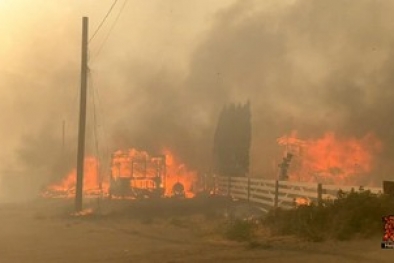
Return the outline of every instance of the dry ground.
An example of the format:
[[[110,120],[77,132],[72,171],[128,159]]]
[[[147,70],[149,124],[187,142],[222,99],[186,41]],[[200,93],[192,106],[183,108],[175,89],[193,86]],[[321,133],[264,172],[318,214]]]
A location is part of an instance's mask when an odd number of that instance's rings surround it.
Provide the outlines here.
[[[23,204],[0,204],[0,222],[2,229],[0,233],[0,263],[78,263],[109,262],[114,263],[159,262],[259,262],[317,262],[321,263],[334,262],[393,262],[394,250],[381,251],[378,237],[374,239],[345,242],[305,243],[292,238],[266,237],[262,242],[271,245],[252,249],[245,244],[227,241],[215,232],[214,224],[215,220],[210,211],[206,211],[201,215],[197,215],[184,207],[166,205],[161,203],[150,205],[145,204],[132,206],[123,202],[101,203],[100,216],[69,216],[73,202],[62,200],[40,200]],[[97,207],[95,202],[89,205]]]

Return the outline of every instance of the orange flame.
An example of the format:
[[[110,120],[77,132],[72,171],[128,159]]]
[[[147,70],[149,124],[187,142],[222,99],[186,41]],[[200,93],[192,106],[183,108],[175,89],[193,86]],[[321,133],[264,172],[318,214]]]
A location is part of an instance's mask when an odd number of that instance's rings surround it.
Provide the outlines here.
[[[84,174],[83,193],[86,195],[99,195],[101,191],[100,188],[100,182],[98,170],[99,168],[99,164],[96,158],[92,157],[86,157],[84,163]],[[62,197],[71,198],[75,196],[76,188],[76,182],[77,172],[74,168],[70,173],[59,182],[49,185],[42,194],[45,197],[58,196]],[[108,189],[108,180],[102,180],[101,185],[101,189]]]
[[[152,179],[156,177],[160,177],[162,181],[160,186],[165,189],[165,196],[172,196],[172,187],[178,182],[184,185],[186,197],[194,197],[193,188],[197,180],[197,173],[188,169],[185,164],[178,160],[171,151],[167,149],[162,151],[162,154],[158,156],[150,156],[146,151],[138,151],[135,149],[130,149],[126,151],[118,151],[113,154],[112,171],[113,178],[120,177],[130,177],[141,179],[131,181],[132,187],[141,188],[153,188],[154,186]],[[163,158],[165,155],[165,164]]]
[[[131,187],[140,188],[151,189],[155,186],[153,179],[162,174],[163,179],[160,186],[165,189],[165,196],[172,196],[172,187],[178,182],[184,185],[185,197],[194,197],[194,187],[197,181],[197,173],[188,169],[185,164],[179,161],[170,150],[163,150],[162,155],[158,156],[150,156],[147,152],[134,149],[130,149],[125,151],[120,150],[115,152],[112,157],[112,164],[110,173],[113,178],[123,177],[134,178],[139,180],[131,180]],[[92,157],[86,157],[84,165],[84,182],[83,189],[84,195],[90,196],[109,195],[109,182],[110,174],[104,175],[100,186],[100,180],[98,171],[99,167],[98,159]],[[47,197],[62,197],[71,198],[75,196],[76,186],[76,169],[74,169],[59,182],[54,183],[50,185],[42,192],[42,196]]]
[[[308,199],[304,197],[297,197],[293,200],[295,201],[295,205],[298,206],[307,206],[311,204],[311,200]]]
[[[285,136],[277,140],[278,144],[286,147],[286,152],[291,152],[294,156],[291,162],[289,172],[289,179],[295,181],[320,182],[330,184],[354,184],[365,183],[365,179],[369,179],[369,184],[372,178],[367,178],[370,174],[373,169],[375,161],[374,156],[382,150],[382,143],[372,133],[368,134],[361,138],[338,138],[334,133],[330,132],[326,133],[322,138],[317,139],[299,140],[295,131],[289,136]]]
[[[184,163],[179,160],[168,150],[163,151],[166,156],[167,169],[166,186],[166,190],[165,194],[169,197],[172,193],[172,187],[178,182],[184,185],[186,197],[193,197],[196,190],[196,183],[198,178],[196,172],[188,169]]]

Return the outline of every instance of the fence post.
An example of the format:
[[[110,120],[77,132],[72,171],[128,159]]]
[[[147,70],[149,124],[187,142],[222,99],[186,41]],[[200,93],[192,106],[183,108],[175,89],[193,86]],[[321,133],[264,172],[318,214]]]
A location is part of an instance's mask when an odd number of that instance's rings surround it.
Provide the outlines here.
[[[323,184],[319,183],[318,182],[317,193],[318,206],[322,206],[322,198],[323,200],[322,196],[323,192],[322,185]]]
[[[250,177],[248,177],[247,184],[247,200],[249,204],[250,201]]]
[[[277,180],[275,180],[275,189],[274,204],[274,209],[276,214],[276,210],[278,209],[278,203],[279,187],[279,181]]]
[[[232,177],[228,176],[227,185],[227,196],[230,197],[231,195],[231,178]]]
[[[213,195],[216,196],[217,192],[221,192],[216,190],[219,190],[217,189],[218,187],[217,177],[214,175],[213,176]]]

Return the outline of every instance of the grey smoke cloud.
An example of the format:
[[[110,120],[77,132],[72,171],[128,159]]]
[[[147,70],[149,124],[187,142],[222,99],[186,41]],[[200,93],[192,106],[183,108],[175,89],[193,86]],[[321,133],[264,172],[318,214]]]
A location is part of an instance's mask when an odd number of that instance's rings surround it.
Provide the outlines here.
[[[388,1],[359,0],[303,1],[289,1],[285,4],[247,0],[235,2],[218,12],[205,29],[199,29],[196,38],[180,43],[190,43],[191,55],[182,47],[175,44],[186,28],[169,26],[182,23],[186,13],[193,11],[185,5],[178,9],[176,3],[170,2],[177,15],[171,16],[171,9],[165,6],[161,9],[166,19],[167,27],[161,27],[161,35],[153,39],[158,43],[144,42],[145,47],[134,53],[130,53],[138,39],[134,36],[148,36],[143,31],[133,32],[133,19],[126,14],[99,59],[90,65],[94,88],[99,89],[101,114],[99,115],[101,152],[107,144],[110,151],[120,148],[137,147],[154,152],[168,146],[190,166],[201,171],[210,170],[213,134],[220,110],[226,103],[252,101],[252,174],[272,178],[274,174],[273,162],[280,152],[275,139],[292,130],[298,130],[301,137],[317,138],[327,131],[334,131],[340,136],[362,136],[372,131],[383,141],[384,151],[378,158],[373,175],[378,179],[387,178],[392,168],[394,129],[391,119],[393,94],[392,19],[393,4]],[[2,88],[12,85],[15,93],[3,93],[26,106],[17,110],[10,124],[9,129],[16,134],[12,146],[20,144],[14,160],[34,178],[39,178],[40,183],[57,179],[73,166],[75,150],[77,102],[79,71],[79,35],[74,32],[70,37],[74,44],[69,45],[48,41],[44,34],[40,34],[40,42],[49,42],[41,47],[32,41],[24,54],[34,45],[34,54],[23,59],[23,70],[3,78]],[[53,145],[61,145],[61,119],[67,119],[67,150],[66,165],[60,165],[55,153],[47,161],[32,158],[54,150]],[[79,28],[78,23],[68,24],[59,22],[58,38]],[[152,21],[145,28],[153,31],[161,23]],[[88,152],[93,152],[92,135],[88,136]],[[29,77],[22,82],[18,74]],[[39,171],[29,168],[46,166]],[[176,54],[177,47],[183,55]],[[32,140],[26,140],[27,133]]]
[[[375,133],[384,143],[385,151],[379,158],[373,175],[380,178],[389,175],[391,150],[392,126],[387,118],[391,109],[391,49],[393,40],[389,24],[392,4],[384,1],[332,1],[328,2],[316,1],[297,1],[274,12],[264,10],[250,14],[250,6],[242,2],[222,13],[205,41],[196,51],[191,64],[192,70],[187,83],[193,95],[203,101],[214,102],[220,105],[229,100],[240,100],[251,97],[253,110],[253,167],[255,172],[269,177],[274,172],[269,164],[271,156],[276,156],[278,147],[275,142],[275,138],[294,129],[299,131],[300,136],[311,137],[319,137],[326,131],[335,131],[341,136],[362,136],[371,131]],[[257,5],[257,1],[245,1]]]

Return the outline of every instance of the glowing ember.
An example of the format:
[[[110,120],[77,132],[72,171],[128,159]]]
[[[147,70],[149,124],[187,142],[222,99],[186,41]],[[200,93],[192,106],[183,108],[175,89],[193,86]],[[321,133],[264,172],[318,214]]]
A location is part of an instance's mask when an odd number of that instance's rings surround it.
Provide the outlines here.
[[[294,199],[296,206],[307,206],[311,204],[311,200],[308,199],[303,197],[298,197]]]
[[[85,209],[79,212],[75,212],[70,215],[72,216],[84,216],[93,215],[94,213],[93,209],[89,208],[90,209]]]
[[[339,138],[333,133],[326,133],[323,137],[319,139],[301,140],[297,138],[297,134],[294,132],[289,136],[285,136],[277,140],[278,144],[286,147],[286,152],[291,152],[294,156],[289,168],[289,180],[296,181],[319,182],[330,184],[353,184],[365,183],[366,176],[370,176],[374,163],[374,156],[381,151],[382,147],[381,142],[372,134],[368,134],[361,138]]]

